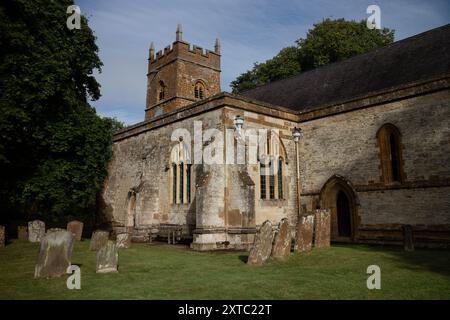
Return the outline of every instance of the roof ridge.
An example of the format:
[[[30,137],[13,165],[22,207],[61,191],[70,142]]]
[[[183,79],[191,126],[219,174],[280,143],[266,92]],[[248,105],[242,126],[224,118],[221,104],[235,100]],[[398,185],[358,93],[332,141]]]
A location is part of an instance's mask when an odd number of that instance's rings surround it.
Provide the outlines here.
[[[428,30],[388,44],[384,45],[380,47],[374,48],[367,52],[349,57],[342,60],[323,65],[318,67],[291,75],[282,79],[277,80],[258,86],[254,88],[243,90],[237,94],[243,94],[250,91],[257,90],[261,88],[265,88],[273,84],[280,83],[289,79],[297,77],[301,77],[303,75],[321,70],[335,66],[345,62],[366,56],[380,50],[399,45],[399,44],[420,38],[432,32],[435,32],[440,29],[445,29],[450,27],[450,23],[445,25]]]

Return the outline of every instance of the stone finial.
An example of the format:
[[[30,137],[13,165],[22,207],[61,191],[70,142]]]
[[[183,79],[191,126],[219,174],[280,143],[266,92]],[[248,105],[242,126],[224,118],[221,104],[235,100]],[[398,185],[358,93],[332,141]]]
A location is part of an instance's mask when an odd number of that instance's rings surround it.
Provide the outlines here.
[[[155,49],[153,40],[150,44],[149,53],[149,57],[152,61],[154,59]]]
[[[181,24],[177,24],[176,35],[176,41],[182,41],[182,28]]]
[[[215,52],[218,54],[220,54],[221,48],[220,41],[217,37],[216,39],[215,44]]]

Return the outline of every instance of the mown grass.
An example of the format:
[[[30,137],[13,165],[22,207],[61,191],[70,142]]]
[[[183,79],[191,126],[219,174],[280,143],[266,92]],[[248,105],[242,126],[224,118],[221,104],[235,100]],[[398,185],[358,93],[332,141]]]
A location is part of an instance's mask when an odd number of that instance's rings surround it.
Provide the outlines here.
[[[450,250],[417,250],[413,252],[404,252],[398,249],[352,245],[335,245],[327,249],[317,249],[308,254],[293,253],[287,262],[270,261],[267,265],[259,267],[245,265],[247,252],[229,252],[203,253],[191,251],[185,248],[163,245],[133,244],[131,249],[121,250],[119,254],[119,274],[95,274],[95,252],[89,251],[89,240],[76,243],[71,264],[81,265],[81,290],[68,290],[66,286],[66,276],[53,279],[33,279],[34,267],[38,252],[38,244],[15,241],[0,250],[0,299],[450,299]],[[368,290],[366,286],[366,268],[373,263],[381,267],[381,290]]]

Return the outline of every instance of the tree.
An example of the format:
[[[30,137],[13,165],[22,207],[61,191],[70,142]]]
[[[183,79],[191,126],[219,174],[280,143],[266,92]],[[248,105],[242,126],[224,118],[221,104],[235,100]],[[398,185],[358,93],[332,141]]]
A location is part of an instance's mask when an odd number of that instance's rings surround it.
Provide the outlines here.
[[[98,50],[93,33],[85,17],[81,17],[81,29],[69,30],[66,25],[67,9],[74,1],[64,0],[57,1],[39,0],[3,0],[0,5],[0,76],[0,171],[0,193],[2,220],[24,217],[29,218],[40,217],[47,220],[63,221],[67,215],[80,216],[87,214],[95,204],[95,196],[102,186],[106,173],[106,166],[111,156],[112,120],[99,117],[87,100],[97,100],[100,96],[100,87],[93,75],[94,70],[101,71],[102,64],[98,56]]]
[[[348,58],[358,54],[361,54],[393,42],[394,38],[394,31],[387,28],[380,30],[375,29],[369,30],[364,20],[359,22],[340,19],[335,20],[327,19],[314,25],[313,29],[309,30],[305,39],[300,39],[296,41],[297,45],[282,49],[276,56],[262,63],[255,63],[253,69],[246,72],[238,76],[237,79],[231,82],[232,92],[237,93],[293,75],[324,65]]]

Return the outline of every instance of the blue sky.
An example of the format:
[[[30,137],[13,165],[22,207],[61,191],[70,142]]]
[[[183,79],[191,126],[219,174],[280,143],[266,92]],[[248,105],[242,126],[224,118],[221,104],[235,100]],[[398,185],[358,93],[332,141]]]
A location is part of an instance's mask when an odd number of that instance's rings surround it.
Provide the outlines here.
[[[450,23],[450,1],[446,0],[417,1],[411,0],[376,1],[372,0],[295,0],[278,1],[262,0],[91,0],[75,0],[76,4],[80,6],[81,12],[89,18],[91,27],[97,37],[97,43],[100,49],[99,55],[104,64],[102,72],[97,78],[101,85],[102,98],[92,103],[100,115],[115,117],[129,125],[144,120],[148,49],[150,42],[154,41],[157,51],[172,43],[175,39],[176,24],[181,23],[183,27],[183,40],[213,50],[215,38],[220,38],[222,47],[222,68],[221,81],[222,91],[230,91],[229,83],[241,73],[251,68],[254,62],[262,62],[274,56],[282,48],[294,44],[296,39],[304,37],[313,24],[325,18],[342,18],[359,20],[367,18],[366,9],[368,5],[375,4],[380,5],[382,26],[396,29],[396,41],[445,24]]]

